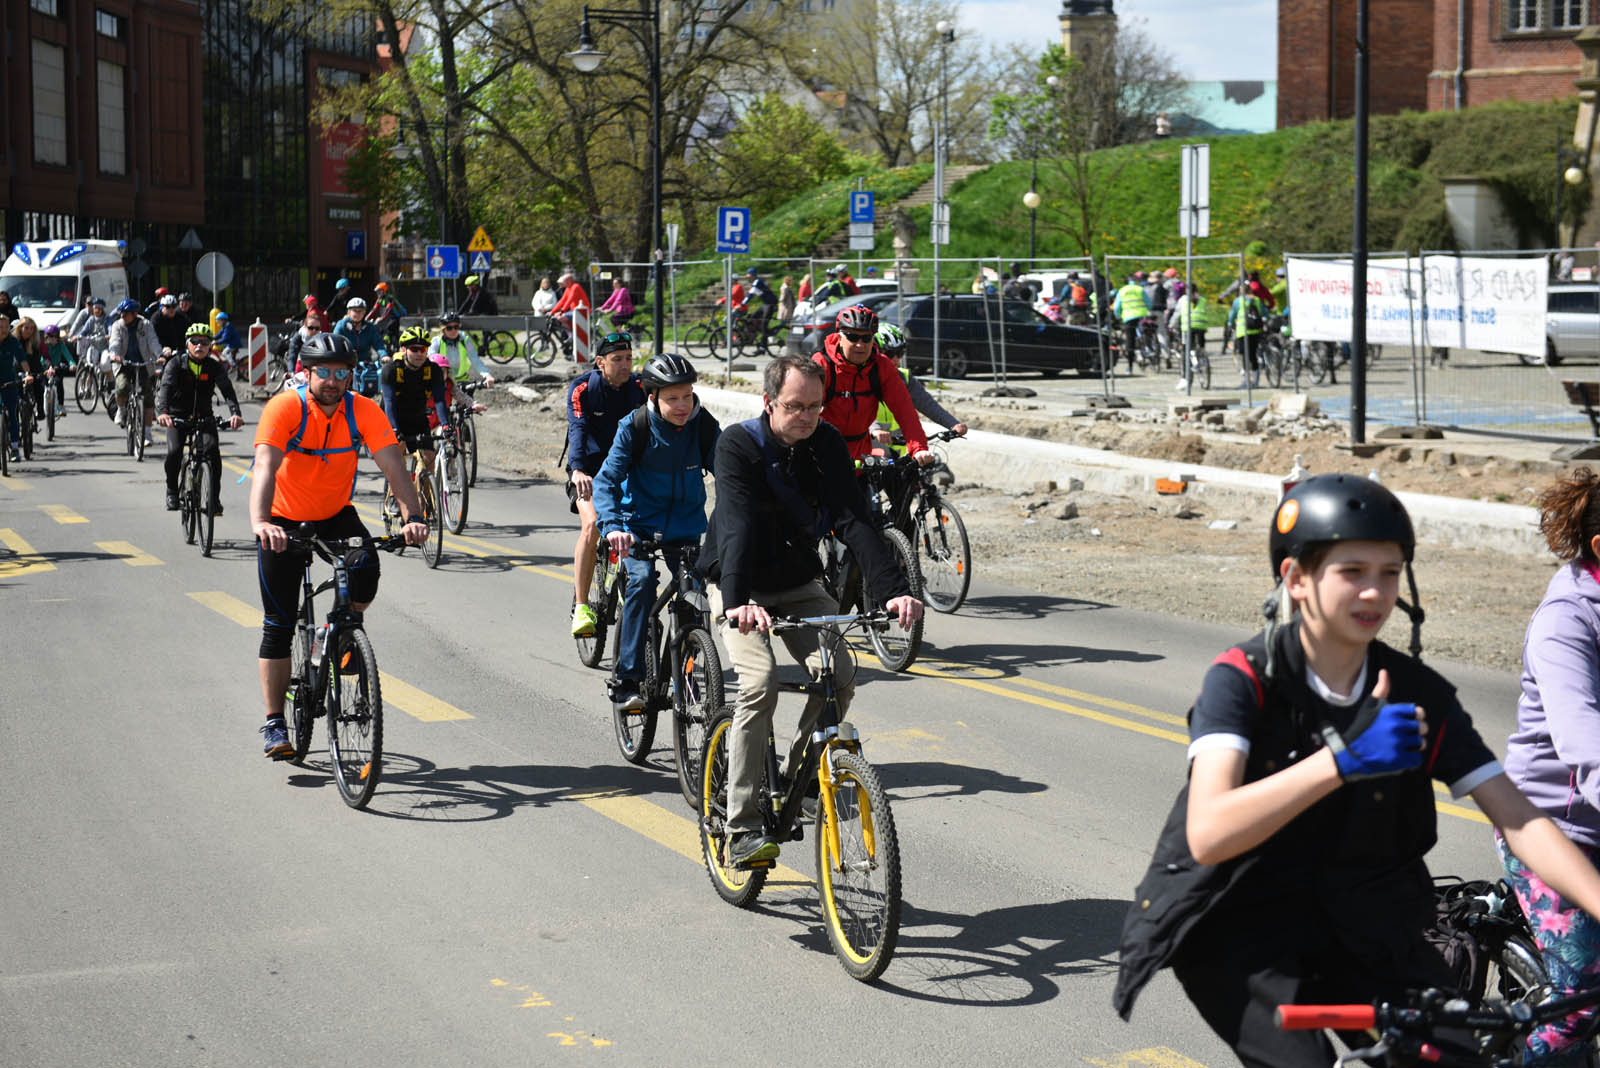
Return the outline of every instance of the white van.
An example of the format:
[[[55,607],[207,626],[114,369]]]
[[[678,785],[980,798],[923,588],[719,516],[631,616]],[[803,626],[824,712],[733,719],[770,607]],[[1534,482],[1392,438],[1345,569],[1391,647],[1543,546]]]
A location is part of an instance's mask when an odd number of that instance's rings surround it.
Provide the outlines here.
[[[53,324],[65,328],[88,295],[99,296],[107,302],[108,311],[130,294],[123,260],[123,242],[107,240],[75,240],[27,242],[15,244],[0,271],[0,290],[7,292],[19,310],[33,318],[42,329]]]

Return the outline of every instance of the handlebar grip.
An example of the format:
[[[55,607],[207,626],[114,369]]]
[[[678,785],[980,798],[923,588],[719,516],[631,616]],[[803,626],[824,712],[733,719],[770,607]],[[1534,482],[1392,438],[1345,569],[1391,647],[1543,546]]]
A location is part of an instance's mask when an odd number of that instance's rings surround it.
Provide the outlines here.
[[[1282,1005],[1277,1009],[1275,1019],[1278,1027],[1283,1030],[1308,1030],[1327,1029],[1354,1031],[1370,1029],[1376,1025],[1376,1010],[1372,1004],[1359,1005]]]

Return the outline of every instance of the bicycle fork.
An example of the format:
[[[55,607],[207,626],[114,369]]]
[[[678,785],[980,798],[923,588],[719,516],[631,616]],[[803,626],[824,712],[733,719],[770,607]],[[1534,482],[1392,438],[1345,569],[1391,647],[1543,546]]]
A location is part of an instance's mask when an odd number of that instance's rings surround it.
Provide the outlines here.
[[[822,743],[824,747],[818,763],[819,795],[823,820],[823,830],[831,869],[842,873],[844,869],[839,823],[834,793],[835,783],[834,762],[840,752],[860,753],[859,734],[847,720],[835,726],[813,733],[813,741]],[[876,855],[875,838],[870,802],[865,792],[858,789],[855,793],[860,810],[864,844],[869,864],[875,864]]]

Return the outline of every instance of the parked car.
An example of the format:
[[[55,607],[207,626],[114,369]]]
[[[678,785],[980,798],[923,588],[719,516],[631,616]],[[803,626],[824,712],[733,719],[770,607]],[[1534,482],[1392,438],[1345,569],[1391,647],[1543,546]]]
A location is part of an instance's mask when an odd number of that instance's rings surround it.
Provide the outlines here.
[[[892,293],[897,291],[897,282],[891,279],[873,277],[856,280],[861,293],[854,295],[857,300],[865,296],[888,292]],[[817,310],[810,300],[797,302],[793,320],[808,319]]]
[[[1052,323],[1026,302],[962,294],[940,297],[940,375],[959,379],[973,373],[993,373],[1001,363],[1001,338],[1003,334],[1005,366],[1008,372],[1036,372],[1050,378],[1068,372],[1091,376],[1099,373],[1099,338],[1092,328]],[[905,301],[903,322],[892,300],[878,309],[881,319],[902,325],[908,332],[908,364],[913,373],[930,373],[933,363],[933,296],[922,295]]]
[[[898,293],[892,288],[848,297],[824,305],[802,317],[798,311],[790,326],[787,351],[807,355],[821,351],[827,336],[835,331],[835,323],[840,310],[861,303],[884,316],[886,307],[893,309]]]
[[[1600,284],[1586,283],[1552,283],[1548,289],[1545,323],[1546,343],[1545,361],[1546,366],[1556,366],[1564,359],[1574,357],[1600,357]],[[1525,363],[1536,364],[1538,359],[1524,355],[1520,357]]]

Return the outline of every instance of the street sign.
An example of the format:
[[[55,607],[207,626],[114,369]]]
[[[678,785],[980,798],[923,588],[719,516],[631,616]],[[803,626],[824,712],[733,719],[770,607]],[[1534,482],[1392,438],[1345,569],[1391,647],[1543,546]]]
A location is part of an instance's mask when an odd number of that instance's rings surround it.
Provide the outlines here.
[[[469,270],[474,273],[490,271],[492,261],[492,251],[472,251],[469,257]]]
[[[180,242],[178,247],[182,250],[193,251],[198,251],[204,247],[202,242],[199,236],[193,227],[190,227]]]
[[[234,268],[229,258],[221,252],[209,252],[200,258],[196,267],[196,276],[201,285],[215,295],[229,286],[234,276]]]
[[[484,228],[480,225],[476,230],[467,247],[470,252],[494,252],[494,247]]]
[[[750,251],[750,209],[741,207],[719,207],[718,214],[716,249],[717,253],[746,254]]]
[[[933,217],[931,223],[931,239],[934,244],[946,245],[950,244],[949,213],[949,202],[936,202],[933,206]]]
[[[874,198],[874,192],[867,190],[857,190],[849,192],[849,222],[854,223],[871,223],[875,221]]]
[[[676,262],[680,223],[670,222],[665,224],[667,239],[667,246],[668,261]]]
[[[854,251],[872,251],[875,247],[875,239],[871,236],[857,236],[853,235],[849,237],[848,249]]]
[[[364,259],[366,255],[364,230],[344,231],[345,241],[345,254],[347,259]]]
[[[458,246],[450,245],[426,246],[426,277],[431,279],[457,278],[461,273],[461,251]]]
[[[1209,237],[1209,145],[1205,144],[1181,145],[1179,236],[1189,238]]]
[[[870,222],[850,222],[848,231],[849,237],[873,237],[875,230],[875,224]]]

